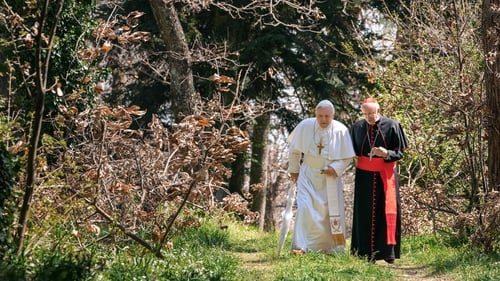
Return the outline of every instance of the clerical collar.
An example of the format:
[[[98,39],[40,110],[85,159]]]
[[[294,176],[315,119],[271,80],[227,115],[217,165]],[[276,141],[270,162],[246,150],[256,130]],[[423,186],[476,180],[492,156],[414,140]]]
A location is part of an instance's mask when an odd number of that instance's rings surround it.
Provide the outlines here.
[[[381,118],[381,116],[379,119],[374,122],[376,123],[371,124],[367,121],[365,120],[366,123],[370,126],[378,125],[379,121],[380,123]]]

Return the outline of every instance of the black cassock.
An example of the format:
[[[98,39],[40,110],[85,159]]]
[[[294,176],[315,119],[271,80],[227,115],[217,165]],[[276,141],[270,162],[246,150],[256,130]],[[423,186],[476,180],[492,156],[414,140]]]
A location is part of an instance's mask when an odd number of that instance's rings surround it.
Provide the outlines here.
[[[350,251],[354,255],[362,256],[371,260],[390,259],[396,259],[400,257],[401,235],[401,210],[399,188],[399,182],[397,178],[397,171],[395,171],[396,181],[396,200],[397,204],[396,235],[396,245],[387,245],[387,231],[385,215],[385,203],[384,187],[379,172],[375,172],[363,170],[356,168],[355,179],[354,202],[352,234]],[[385,147],[389,153],[388,157],[383,161],[388,162],[399,161],[403,156],[403,151],[408,145],[407,139],[401,126],[397,121],[382,116],[374,125],[370,125],[364,119],[357,122],[350,128],[351,136],[355,152],[358,157],[363,156],[370,157],[369,154],[372,147]]]

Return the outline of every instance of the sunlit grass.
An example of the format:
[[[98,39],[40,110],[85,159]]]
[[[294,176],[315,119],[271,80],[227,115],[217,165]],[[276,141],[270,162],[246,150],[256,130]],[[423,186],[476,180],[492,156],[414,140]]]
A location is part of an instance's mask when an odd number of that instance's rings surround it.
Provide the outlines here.
[[[261,232],[254,226],[244,225],[233,219],[210,218],[202,221],[201,225],[180,231],[172,238],[173,246],[162,250],[163,258],[159,258],[134,243],[111,252],[106,252],[99,248],[89,249],[92,257],[92,265],[86,268],[89,272],[80,276],[91,276],[91,280],[157,280],[180,281],[192,280],[205,281],[332,281],[353,280],[405,280],[476,281],[500,280],[500,260],[498,255],[489,255],[483,254],[467,245],[443,236],[423,235],[403,238],[402,257],[391,266],[381,261],[373,263],[358,258],[347,253],[333,255],[310,253],[300,256],[291,253],[291,234],[287,239],[281,254],[277,253],[278,233]],[[0,280],[29,280],[34,274],[53,277],[55,273],[52,266],[43,265],[64,265],[68,274],[75,274],[81,270],[80,262],[69,263],[47,258],[39,252],[38,258],[29,263],[29,268],[20,261],[16,263],[0,263]],[[65,253],[61,249],[52,255],[64,257]]]
[[[278,256],[277,249],[278,233],[263,233],[252,227],[235,224],[229,227],[231,246],[228,250],[239,254],[243,258],[239,269],[242,274],[241,280],[280,280],[284,281],[315,280],[402,280],[402,274],[408,274],[404,278],[413,279],[411,274],[415,274],[415,278],[435,278],[441,280],[500,280],[500,262],[498,256],[481,254],[468,246],[442,238],[426,235],[403,238],[402,257],[393,265],[388,266],[383,262],[371,263],[348,254],[338,255],[330,255],[314,253],[309,253],[303,256],[292,255],[290,249],[290,235],[287,239],[282,253]],[[243,254],[259,254],[257,267],[254,260],[248,261],[248,256]]]
[[[404,263],[423,265],[429,268],[432,275],[442,275],[446,276],[451,280],[500,280],[500,259],[499,255],[486,255],[468,245],[452,240],[445,236],[421,235],[422,236],[410,237],[405,238],[403,242],[403,251],[405,256]]]
[[[394,276],[388,269],[356,258],[347,254],[339,255],[329,255],[314,253],[309,253],[303,256],[298,256],[287,254],[280,259],[276,267],[274,280],[393,280]]]
[[[279,256],[277,251],[278,233],[267,233],[259,232],[256,228],[235,224],[229,228],[232,246],[230,250],[234,252],[247,253],[255,253],[260,255],[260,263],[265,263],[267,266],[253,266],[256,264],[246,264],[244,259],[241,265],[242,275],[241,280],[284,280],[296,281],[305,280],[397,280],[394,275],[389,269],[370,263],[347,254],[337,255],[329,255],[318,253],[309,253],[302,256],[298,256],[291,253],[290,248],[290,235],[286,241],[282,252]]]

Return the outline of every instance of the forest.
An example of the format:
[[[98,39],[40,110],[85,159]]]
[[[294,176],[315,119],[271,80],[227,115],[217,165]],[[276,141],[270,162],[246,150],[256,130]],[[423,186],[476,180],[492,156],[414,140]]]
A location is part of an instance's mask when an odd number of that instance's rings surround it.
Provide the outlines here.
[[[82,278],[43,279],[42,265],[62,264],[67,256],[76,273],[85,264],[88,272],[106,271],[106,264],[95,256],[126,256],[131,246],[135,255],[147,255],[153,260],[167,260],[178,236],[202,228],[207,219],[223,230],[228,218],[271,235],[278,231],[289,187],[287,137],[300,120],[314,115],[314,107],[319,101],[327,99],[335,105],[335,119],[348,126],[361,118],[360,101],[371,96],[380,102],[383,115],[399,120],[411,145],[398,165],[403,209],[403,236],[442,235],[496,258],[500,253],[500,69],[500,1],[428,0],[335,0],[329,1],[265,0],[0,0],[0,258],[0,277],[12,276],[8,280],[91,280]],[[353,167],[343,175],[346,188],[352,188]],[[183,280],[231,280],[216,277]]]

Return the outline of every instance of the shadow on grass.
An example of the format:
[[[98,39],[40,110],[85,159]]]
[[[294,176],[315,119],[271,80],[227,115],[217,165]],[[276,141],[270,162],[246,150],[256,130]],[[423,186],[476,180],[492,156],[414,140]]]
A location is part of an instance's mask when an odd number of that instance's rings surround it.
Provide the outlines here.
[[[251,239],[249,240],[234,242],[233,242],[229,244],[227,249],[226,250],[234,252],[245,253],[253,253],[260,252],[262,251],[261,247],[262,248],[259,244],[259,243],[263,243],[257,239]]]
[[[428,265],[388,265],[389,268],[396,273],[397,276],[401,276],[405,279],[416,280],[433,278],[439,276],[438,272],[432,270],[432,268]],[[444,280],[443,278],[438,280]]]

